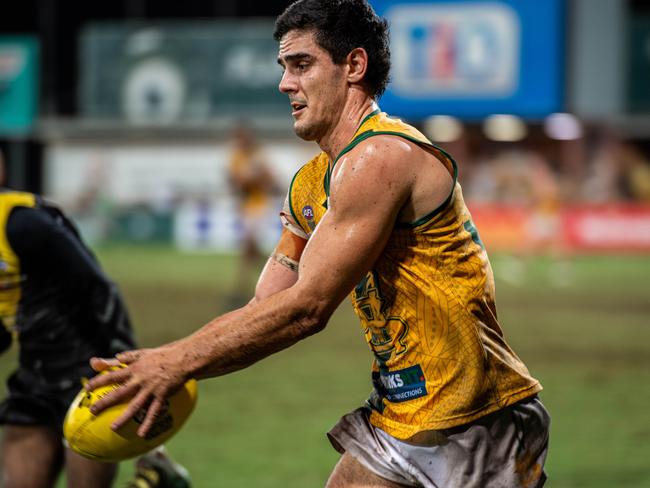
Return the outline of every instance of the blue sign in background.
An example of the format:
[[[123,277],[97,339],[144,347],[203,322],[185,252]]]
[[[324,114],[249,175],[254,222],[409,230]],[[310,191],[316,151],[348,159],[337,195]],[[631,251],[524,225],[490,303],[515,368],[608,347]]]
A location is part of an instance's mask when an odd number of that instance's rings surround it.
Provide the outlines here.
[[[393,115],[415,120],[438,114],[452,115],[467,120],[478,120],[495,113],[507,113],[535,119],[564,109],[564,52],[565,0],[445,0],[440,2],[429,0],[369,0],[375,11],[388,19],[391,24],[392,81],[380,101],[381,108]],[[473,59],[477,69],[469,69]],[[480,39],[479,46],[472,40]]]

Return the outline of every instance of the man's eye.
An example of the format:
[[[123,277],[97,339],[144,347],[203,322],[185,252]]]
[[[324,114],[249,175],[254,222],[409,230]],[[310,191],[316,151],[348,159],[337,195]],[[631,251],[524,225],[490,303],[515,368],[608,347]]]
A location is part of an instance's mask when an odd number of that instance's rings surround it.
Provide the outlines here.
[[[299,64],[298,65],[298,70],[303,71],[307,69],[308,65],[308,63],[301,63]]]

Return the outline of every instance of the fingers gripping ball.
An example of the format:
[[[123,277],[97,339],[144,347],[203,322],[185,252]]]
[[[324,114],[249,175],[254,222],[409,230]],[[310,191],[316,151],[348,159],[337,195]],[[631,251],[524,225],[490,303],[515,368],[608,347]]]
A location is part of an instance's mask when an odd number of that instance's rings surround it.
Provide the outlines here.
[[[103,411],[96,416],[91,413],[90,408],[94,403],[118,386],[114,384],[101,387],[89,392],[82,388],[69,407],[64,423],[63,431],[69,447],[74,451],[87,458],[106,462],[116,462],[141,455],[162,444],[178,431],[190,415],[197,401],[197,384],[195,380],[191,380],[167,399],[167,404],[145,438],[138,437],[137,430],[143,421],[146,413],[144,409],[139,412],[116,432],[111,429],[111,425],[126,409],[127,403],[118,404]]]

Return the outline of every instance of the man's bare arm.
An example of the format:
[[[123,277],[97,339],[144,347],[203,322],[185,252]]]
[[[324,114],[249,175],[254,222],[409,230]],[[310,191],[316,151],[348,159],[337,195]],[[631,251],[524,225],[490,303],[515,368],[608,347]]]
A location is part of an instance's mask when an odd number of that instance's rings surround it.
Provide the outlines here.
[[[249,304],[255,303],[277,292],[291,287],[298,280],[298,267],[300,258],[307,241],[286,229],[283,230],[278,243],[259,276],[254,295]],[[102,371],[119,364],[120,360],[110,359],[93,358],[92,364],[95,371]],[[233,319],[244,311],[245,307],[226,313],[229,318]],[[167,345],[176,344],[174,342]]]
[[[121,353],[117,358],[129,367],[92,380],[88,385],[92,388],[108,383],[124,383],[121,387],[96,404],[97,411],[133,396],[128,409],[116,423],[118,427],[139,410],[149,404],[147,417],[140,430],[142,435],[147,432],[162,407],[167,396],[189,378],[202,378],[222,375],[245,367],[304,338],[321,330],[344,297],[373,265],[385,245],[400,210],[408,197],[413,180],[411,174],[404,170],[403,156],[399,144],[377,144],[365,143],[351,152],[339,162],[331,184],[330,207],[305,248],[300,263],[298,281],[289,288],[250,304],[235,314],[229,314],[213,320],[193,334],[170,345],[152,350]]]
[[[280,239],[272,254],[261,273],[256,286],[254,301],[258,301],[290,287],[294,285],[298,278],[298,270],[299,262],[306,244],[306,240],[294,234],[285,228],[282,232]]]

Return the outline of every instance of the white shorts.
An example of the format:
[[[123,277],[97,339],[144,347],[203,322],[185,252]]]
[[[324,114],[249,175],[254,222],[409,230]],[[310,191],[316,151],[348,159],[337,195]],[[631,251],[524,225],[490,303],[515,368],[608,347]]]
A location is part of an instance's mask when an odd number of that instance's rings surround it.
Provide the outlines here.
[[[364,406],[345,416],[327,433],[331,443],[340,453],[347,452],[368,469],[379,476],[405,486],[441,488],[538,488],[543,486],[546,478],[543,468],[547,454],[550,417],[539,399],[535,396],[459,427],[427,432],[417,444],[398,440],[369,423],[369,409]]]

